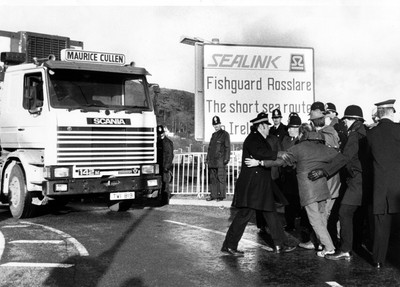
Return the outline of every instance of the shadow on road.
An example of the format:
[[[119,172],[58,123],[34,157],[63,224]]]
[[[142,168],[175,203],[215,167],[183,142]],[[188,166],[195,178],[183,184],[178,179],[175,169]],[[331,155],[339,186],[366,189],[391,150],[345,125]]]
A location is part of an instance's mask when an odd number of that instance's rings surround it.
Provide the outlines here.
[[[151,207],[144,215],[139,218],[134,220],[132,224],[127,228],[108,250],[95,257],[91,257],[73,256],[64,260],[64,264],[74,264],[74,267],[65,269],[63,268],[57,268],[53,269],[49,276],[45,281],[43,286],[55,286],[59,287],[82,286],[98,286],[104,276],[108,271],[116,255],[126,240],[130,235],[134,233],[137,228],[148,215],[153,211]],[[120,287],[134,286],[143,287],[148,286],[143,283],[143,279],[139,277],[133,277],[120,284],[120,278],[116,278],[116,282],[112,282],[112,286],[122,286]],[[107,214],[114,220],[119,220],[128,214],[124,212],[120,213],[110,212]]]

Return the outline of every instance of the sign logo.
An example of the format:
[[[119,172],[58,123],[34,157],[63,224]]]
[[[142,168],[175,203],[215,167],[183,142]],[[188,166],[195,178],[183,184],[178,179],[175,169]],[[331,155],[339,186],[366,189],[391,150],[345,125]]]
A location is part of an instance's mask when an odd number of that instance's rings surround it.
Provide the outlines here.
[[[87,122],[88,124],[99,125],[131,125],[131,123],[130,119],[114,118],[87,118]]]
[[[305,71],[304,56],[304,55],[297,54],[293,54],[291,55],[290,66],[290,71]]]

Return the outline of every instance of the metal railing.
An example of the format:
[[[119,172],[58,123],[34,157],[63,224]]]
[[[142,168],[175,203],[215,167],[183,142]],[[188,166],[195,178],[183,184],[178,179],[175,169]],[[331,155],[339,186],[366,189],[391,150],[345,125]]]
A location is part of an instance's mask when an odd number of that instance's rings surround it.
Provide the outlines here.
[[[191,153],[175,153],[173,163],[173,179],[170,188],[173,194],[196,195],[200,198],[206,196],[209,192],[209,179],[207,166],[205,162],[206,153],[202,152],[193,152]],[[236,181],[240,172],[242,151],[235,151],[231,152],[230,161],[226,167],[227,169],[227,194],[233,194]]]

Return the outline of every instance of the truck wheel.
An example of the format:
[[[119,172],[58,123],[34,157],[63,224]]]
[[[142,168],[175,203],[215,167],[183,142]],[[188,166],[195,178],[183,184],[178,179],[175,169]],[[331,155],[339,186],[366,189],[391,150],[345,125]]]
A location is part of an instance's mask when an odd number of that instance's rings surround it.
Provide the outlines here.
[[[109,209],[116,212],[120,212],[127,211],[131,206],[133,202],[132,200],[124,200],[120,201],[109,201],[108,205]]]
[[[32,198],[31,194],[27,192],[26,188],[25,179],[23,172],[20,166],[16,164],[12,169],[9,176],[8,190],[10,210],[14,218],[25,218],[34,216],[36,207],[32,203]]]

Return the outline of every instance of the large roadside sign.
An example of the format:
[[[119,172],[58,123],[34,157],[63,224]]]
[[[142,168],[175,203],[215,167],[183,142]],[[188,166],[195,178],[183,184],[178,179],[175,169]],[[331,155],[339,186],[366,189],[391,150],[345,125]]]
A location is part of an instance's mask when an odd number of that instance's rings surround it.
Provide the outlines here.
[[[208,143],[214,130],[211,120],[214,115],[218,115],[226,131],[230,134],[231,142],[243,142],[250,131],[250,120],[256,117],[259,112],[266,112],[271,119],[271,112],[278,107],[283,115],[282,123],[287,124],[288,115],[292,112],[298,113],[303,122],[307,121],[310,107],[314,100],[314,53],[313,48],[255,46],[210,44],[196,45],[196,67],[195,138]]]

